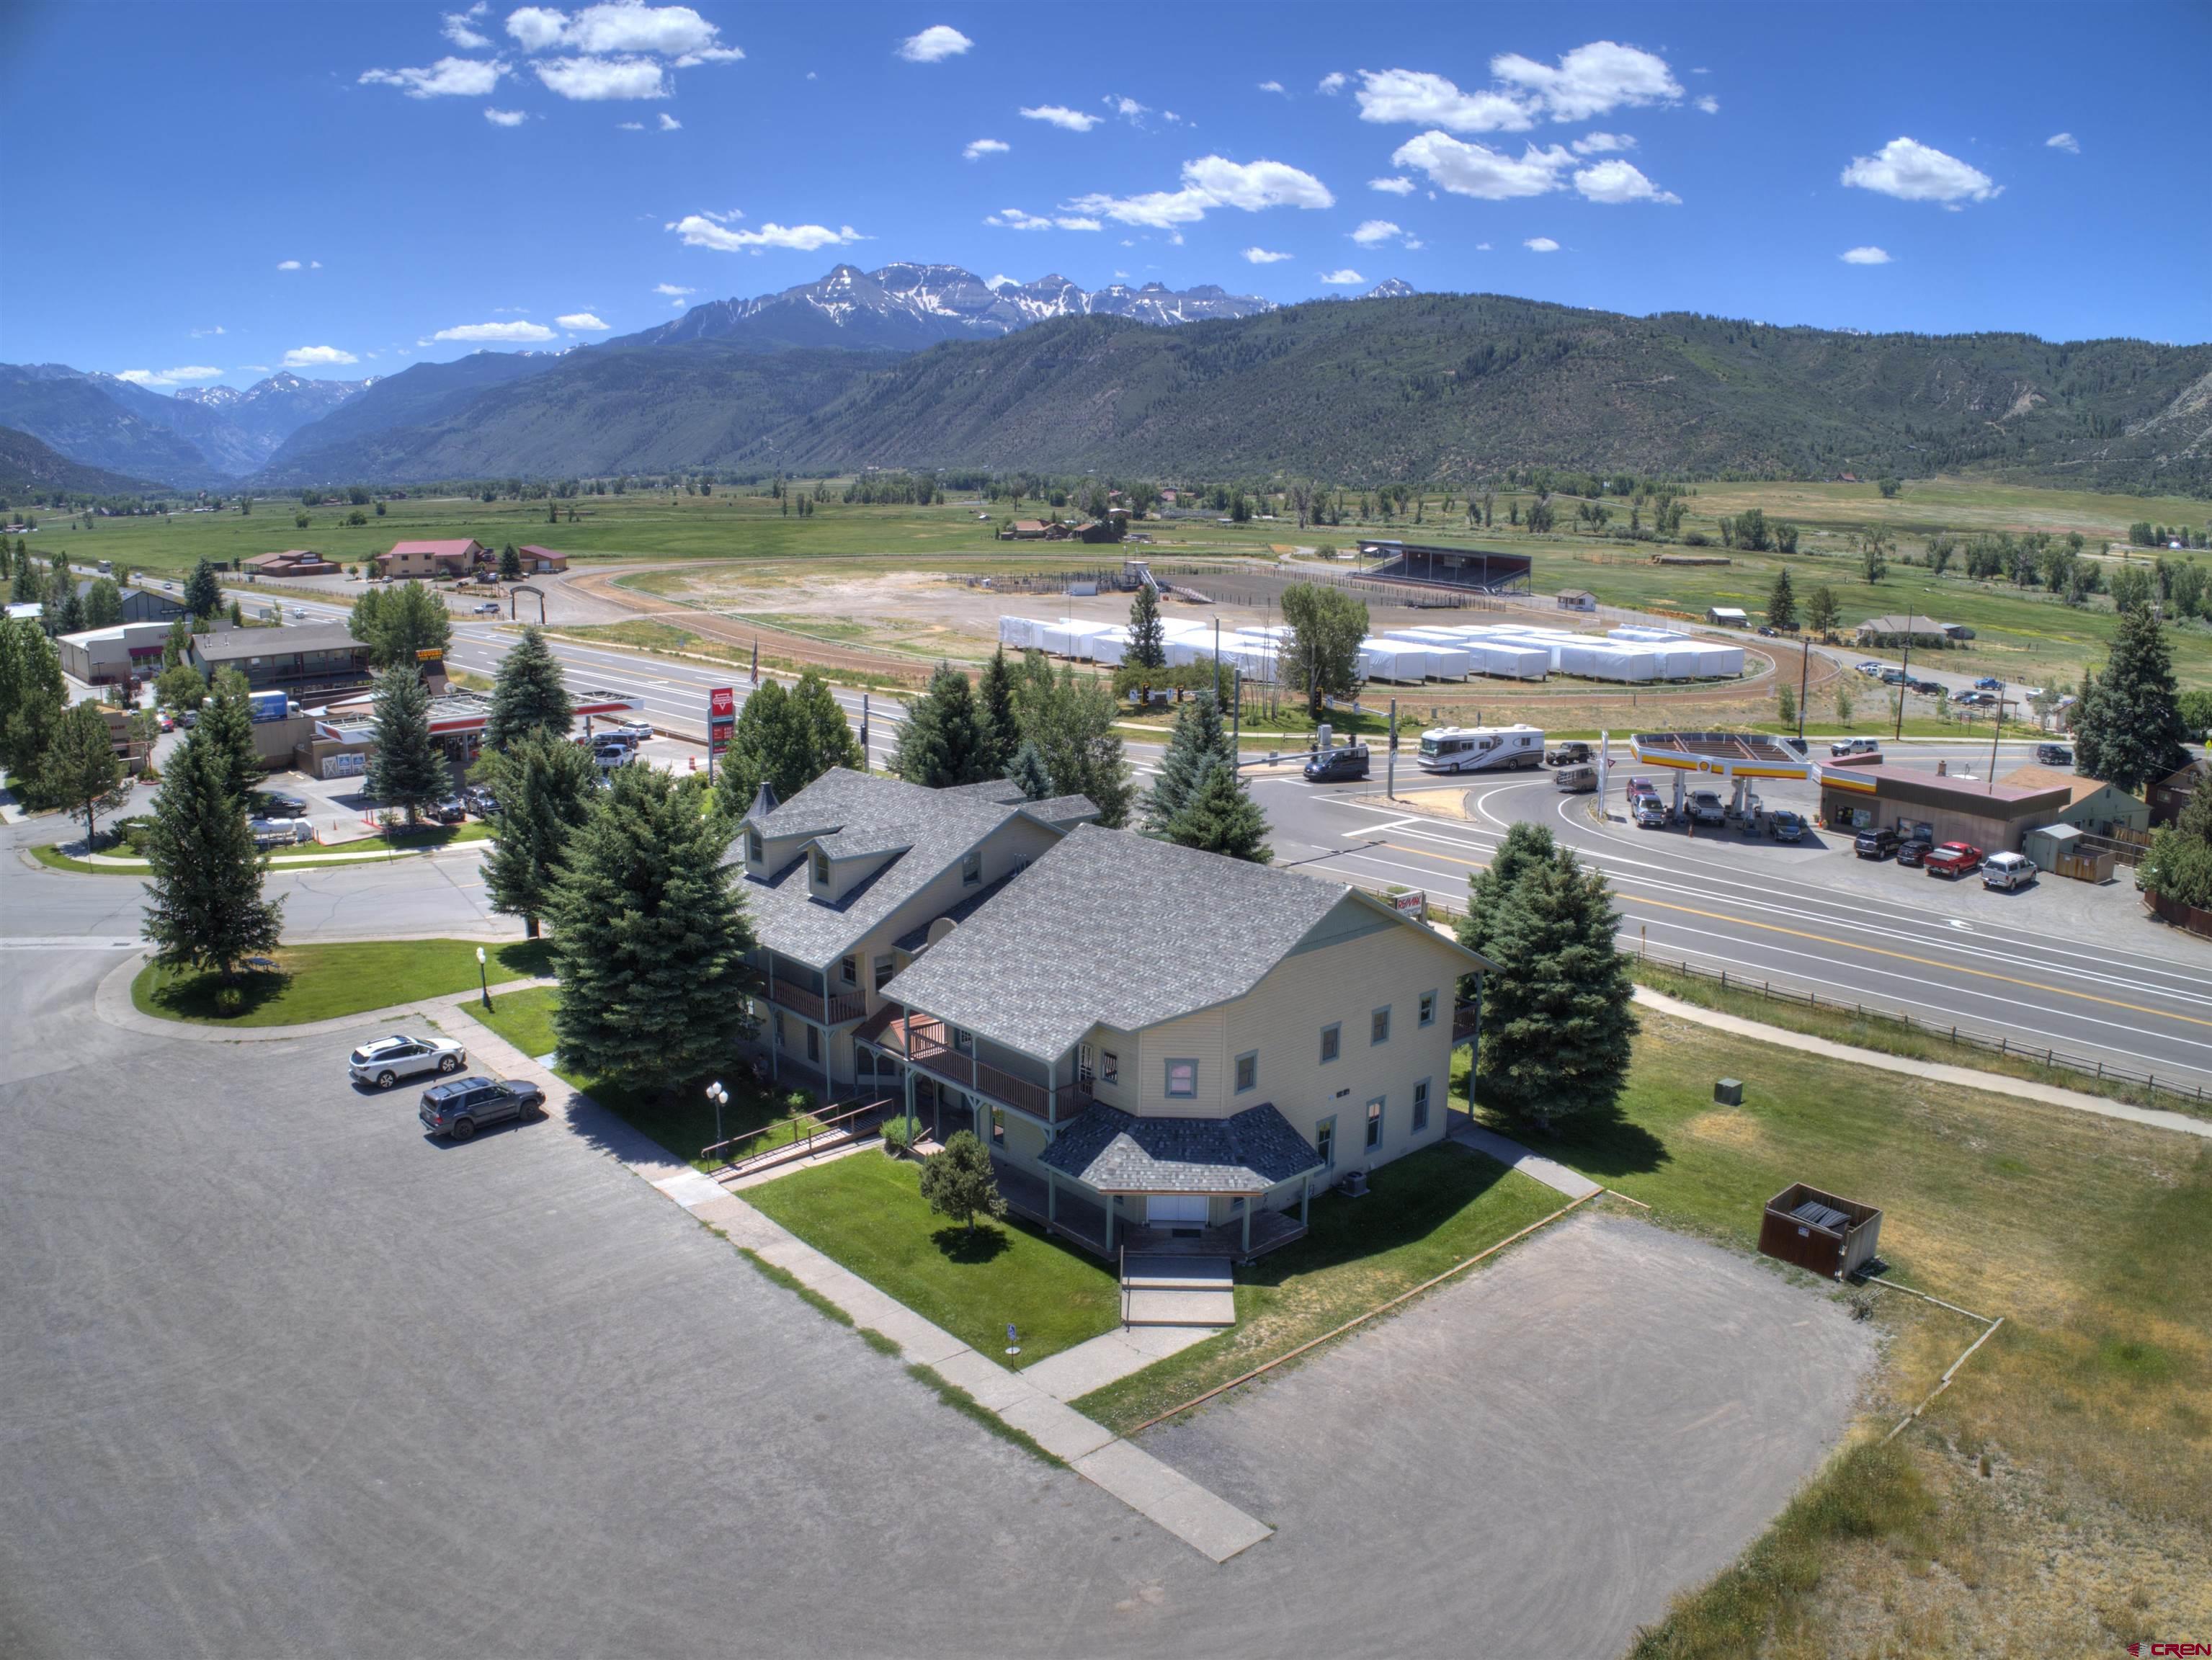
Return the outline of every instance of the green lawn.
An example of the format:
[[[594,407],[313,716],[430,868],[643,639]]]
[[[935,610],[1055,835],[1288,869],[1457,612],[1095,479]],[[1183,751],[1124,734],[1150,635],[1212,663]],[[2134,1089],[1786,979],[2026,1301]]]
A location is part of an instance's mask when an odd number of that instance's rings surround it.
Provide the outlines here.
[[[1905,1461],[1844,1460],[1808,1487],[1799,1505],[1729,1574],[1689,1600],[1638,1649],[1647,1656],[1986,1651],[1961,1634],[1976,1630],[2008,1651],[2085,1652],[2157,1630],[2203,1629],[2212,1607],[2212,1147],[2191,1137],[1887,1073],[1726,1035],[1647,1011],[1619,1120],[1571,1128],[1541,1150],[1653,1206],[1656,1219],[1751,1250],[1765,1200],[1799,1180],[1883,1208],[1880,1250],[1895,1280],[2006,1322],[1899,1447]],[[1872,1423],[1883,1428],[1925,1395],[1979,1328],[1911,1299],[1888,1296],[1872,1306],[1893,1331]],[[1744,1081],[1743,1106],[1717,1106],[1711,1085],[1722,1075]],[[1800,1548],[1825,1527],[1833,1537],[1825,1553]]]
[[[685,1085],[665,1097],[661,1091],[587,1078],[574,1068],[556,1063],[555,1073],[666,1149],[672,1156],[705,1172],[722,1167],[723,1159],[700,1160],[698,1152],[716,1141],[717,1116],[702,1091]],[[533,987],[494,997],[490,1012],[474,1002],[462,1006],[465,1012],[533,1059],[558,1050],[552,1018],[559,994],[556,987]],[[756,1152],[786,1144],[805,1133],[812,1118],[792,1114],[788,1098],[755,1091],[734,1076],[724,1080],[731,1098],[720,1118],[721,1134],[729,1138],[757,1132],[744,1151]]]
[[[1237,1271],[1237,1326],[1072,1403],[1118,1434],[1341,1325],[1550,1214],[1566,1202],[1559,1194],[1480,1155],[1446,1144],[1395,1161],[1370,1172],[1369,1196],[1354,1200],[1329,1193],[1313,1201],[1309,1235]]]
[[[919,1164],[869,1149],[750,1189],[744,1198],[791,1231],[985,1355],[998,1357],[1006,1345],[1005,1327],[1012,1322],[1019,1330],[1024,1366],[1115,1328],[1120,1317],[1119,1283],[1108,1266],[1018,1221],[979,1222],[972,1233],[931,1213],[919,1193]]]
[[[216,974],[178,973],[150,963],[136,976],[131,988],[134,1006],[143,1013],[198,1024],[250,1027],[304,1024],[459,992],[479,984],[475,942],[449,939],[286,946],[277,949],[274,971],[246,972],[228,986]],[[486,976],[493,985],[550,973],[547,948],[544,941],[518,941],[487,948]],[[241,993],[238,1012],[225,1013],[217,1007],[218,995],[228,988]]]

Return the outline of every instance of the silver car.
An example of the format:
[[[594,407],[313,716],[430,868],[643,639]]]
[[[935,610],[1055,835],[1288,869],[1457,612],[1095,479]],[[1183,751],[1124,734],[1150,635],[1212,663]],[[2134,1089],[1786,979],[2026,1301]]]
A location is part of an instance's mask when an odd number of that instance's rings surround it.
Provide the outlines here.
[[[447,1038],[397,1034],[374,1040],[351,1052],[349,1073],[356,1082],[388,1090],[401,1079],[428,1073],[452,1074],[466,1064],[466,1051],[459,1043]]]

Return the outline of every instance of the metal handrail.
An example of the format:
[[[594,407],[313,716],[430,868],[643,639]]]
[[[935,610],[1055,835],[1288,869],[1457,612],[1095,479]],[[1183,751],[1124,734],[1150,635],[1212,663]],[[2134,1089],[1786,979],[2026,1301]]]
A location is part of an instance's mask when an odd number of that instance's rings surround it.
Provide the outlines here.
[[[726,1150],[759,1138],[787,1123],[793,1128],[790,1140],[766,1151],[777,1152],[800,1144],[796,1125],[803,1119],[810,1124],[804,1144],[810,1155],[817,1138],[838,1132],[837,1127],[897,1103],[884,1097],[843,1113],[824,1117],[808,1113],[793,1113],[790,1117],[703,1147],[698,1156],[702,1162],[721,1155],[727,1164],[741,1162],[728,1156]]]

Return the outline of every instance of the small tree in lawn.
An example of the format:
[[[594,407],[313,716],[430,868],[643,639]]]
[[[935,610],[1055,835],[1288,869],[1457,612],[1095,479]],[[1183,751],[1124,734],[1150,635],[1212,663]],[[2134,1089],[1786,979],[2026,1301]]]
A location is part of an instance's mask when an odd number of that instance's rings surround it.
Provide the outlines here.
[[[574,833],[590,817],[597,795],[596,764],[588,751],[562,737],[540,730],[528,733],[495,757],[489,776],[500,806],[499,835],[494,852],[483,866],[494,910],[522,917],[528,938],[538,938],[540,918],[549,909]]]
[[[950,1135],[942,1149],[924,1160],[920,1175],[920,1192],[933,1212],[964,1225],[971,1235],[979,1215],[998,1219],[1006,1214],[1006,1203],[998,1189],[988,1152],[973,1132],[963,1129]]]
[[[1474,1085],[1485,1104],[1548,1134],[1559,1121],[1610,1110],[1627,1081],[1637,1024],[1626,961],[1614,942],[1618,920],[1601,872],[1582,869],[1571,849],[1557,848],[1552,857],[1524,871],[1495,915],[1485,952],[1495,966],[1484,982],[1484,1030]]]
[[[1266,841],[1267,825],[1265,818],[1231,764],[1217,758],[1209,764],[1181,809],[1164,829],[1165,838],[1178,844],[1254,863],[1265,864],[1272,860],[1272,851]]]
[[[241,958],[275,951],[281,933],[283,902],[262,897],[263,872],[244,813],[228,787],[227,759],[202,732],[195,730],[171,759],[156,796],[145,850],[152,868],[143,926],[158,963],[172,968],[212,970],[228,975]]]
[[[1153,787],[1145,802],[1146,826],[1156,834],[1168,834],[1170,826],[1189,802],[1206,772],[1218,762],[1234,763],[1236,757],[1217,696],[1211,689],[1204,690],[1179,711]]]
[[[226,789],[242,805],[264,775],[253,736],[249,682],[237,670],[224,668],[216,672],[212,696],[203,703],[197,733],[204,736],[222,759]]]
[[[380,677],[374,700],[374,737],[375,749],[368,764],[366,783],[369,797],[382,805],[404,808],[409,824],[416,823],[419,809],[441,799],[450,787],[450,771],[429,730],[428,693],[419,675],[409,666],[388,670]]]
[[[744,996],[744,958],[756,942],[730,872],[720,866],[727,836],[717,816],[701,812],[699,796],[655,768],[617,768],[602,806],[574,834],[548,909],[555,925],[553,955],[561,992],[553,1018],[561,1055],[586,1075],[680,1087],[727,1064],[732,1048],[757,1028]]]
[[[1283,613],[1292,631],[1280,655],[1279,673],[1285,684],[1305,696],[1309,716],[1318,719],[1323,697],[1349,698],[1362,684],[1358,666],[1360,643],[1369,632],[1370,620],[1367,605],[1332,584],[1297,583],[1285,589],[1281,599]]]
[[[122,762],[115,754],[107,721],[99,704],[82,702],[68,709],[41,763],[41,794],[85,819],[88,852],[96,850],[96,819],[100,812],[118,810],[129,796],[129,783]]]
[[[1036,801],[1050,799],[1054,793],[1053,782],[1042,752],[1033,741],[1024,739],[1006,769],[1006,777],[1019,787],[1029,800]]]
[[[501,751],[533,733],[546,732],[565,740],[574,722],[574,708],[559,665],[537,627],[526,627],[500,663],[491,695],[483,740],[488,748]]]

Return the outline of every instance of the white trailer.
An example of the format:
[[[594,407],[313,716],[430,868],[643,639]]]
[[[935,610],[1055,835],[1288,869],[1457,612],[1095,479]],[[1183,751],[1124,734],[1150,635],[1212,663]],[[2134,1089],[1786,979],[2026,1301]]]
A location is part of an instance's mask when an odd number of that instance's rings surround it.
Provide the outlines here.
[[[1446,727],[1430,729],[1422,734],[1417,765],[1422,771],[1440,774],[1460,774],[1540,769],[1543,763],[1544,734],[1541,729],[1518,723],[1505,727]]]

